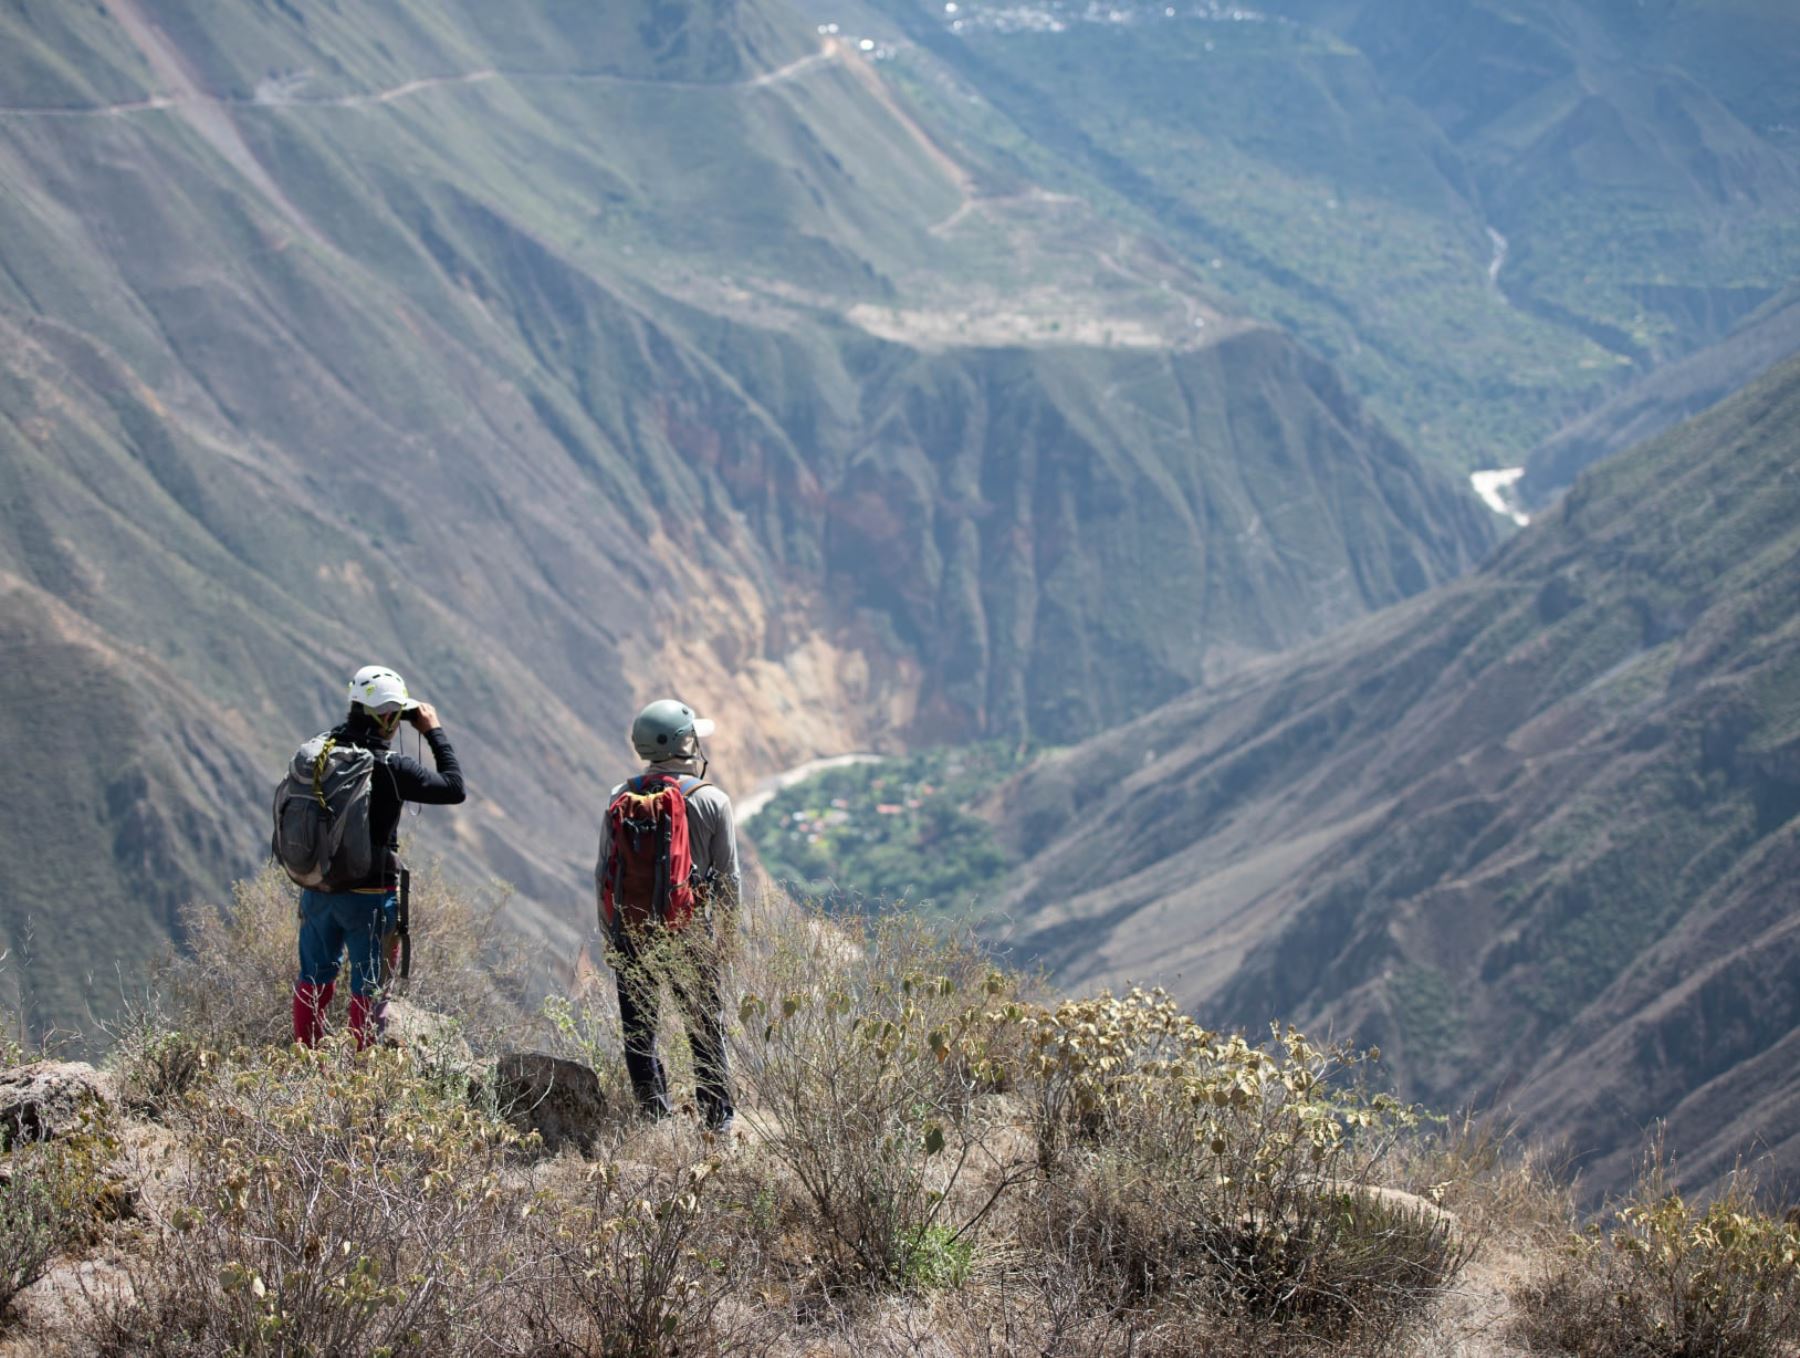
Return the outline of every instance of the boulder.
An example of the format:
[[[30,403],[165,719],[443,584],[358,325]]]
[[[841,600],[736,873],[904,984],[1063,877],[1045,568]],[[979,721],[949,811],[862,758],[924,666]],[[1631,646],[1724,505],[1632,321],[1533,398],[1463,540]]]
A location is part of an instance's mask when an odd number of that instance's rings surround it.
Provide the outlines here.
[[[463,1035],[460,1023],[453,1017],[414,1005],[402,999],[389,999],[386,1005],[382,1039],[384,1043],[405,1049],[424,1067],[452,1070],[473,1075],[478,1068],[471,1047]]]
[[[1320,1178],[1313,1181],[1323,1192],[1377,1202],[1392,1210],[1412,1216],[1423,1222],[1442,1227],[1453,1237],[1461,1232],[1461,1223],[1455,1213],[1422,1196],[1399,1189],[1347,1180]]]
[[[109,1111],[117,1099],[112,1079],[86,1063],[44,1061],[0,1071],[0,1150],[10,1149],[15,1143],[56,1139],[77,1131],[98,1112]]]
[[[494,1065],[491,1088],[498,1107],[521,1132],[538,1132],[546,1151],[553,1154],[570,1145],[586,1156],[593,1155],[606,1120],[606,1100],[596,1072],[579,1063],[539,1053],[515,1053],[502,1056]]]

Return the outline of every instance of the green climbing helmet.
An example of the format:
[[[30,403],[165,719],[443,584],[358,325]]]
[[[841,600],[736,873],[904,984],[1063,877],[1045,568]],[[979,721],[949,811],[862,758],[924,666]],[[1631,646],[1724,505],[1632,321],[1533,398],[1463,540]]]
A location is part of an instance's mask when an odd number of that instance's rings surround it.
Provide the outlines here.
[[[631,743],[639,756],[651,762],[693,754],[695,741],[710,736],[715,728],[715,722],[697,716],[691,708],[675,699],[663,699],[650,703],[636,716],[631,729]]]

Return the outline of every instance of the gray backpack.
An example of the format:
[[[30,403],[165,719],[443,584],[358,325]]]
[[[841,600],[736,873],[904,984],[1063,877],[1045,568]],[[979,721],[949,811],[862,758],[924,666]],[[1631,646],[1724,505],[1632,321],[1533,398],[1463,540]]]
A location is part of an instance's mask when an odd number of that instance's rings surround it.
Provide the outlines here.
[[[274,792],[272,854],[294,882],[305,888],[327,892],[341,891],[362,883],[375,867],[370,825],[370,795],[373,771],[380,759],[374,752],[354,746],[340,746],[332,733],[324,732],[308,740],[297,750],[287,774]]]

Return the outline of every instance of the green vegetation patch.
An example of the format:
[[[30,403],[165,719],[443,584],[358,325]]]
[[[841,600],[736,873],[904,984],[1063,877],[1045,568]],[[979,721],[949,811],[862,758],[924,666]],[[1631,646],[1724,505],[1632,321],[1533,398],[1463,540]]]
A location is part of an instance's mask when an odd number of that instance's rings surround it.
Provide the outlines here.
[[[750,833],[771,877],[793,893],[834,912],[865,910],[899,902],[929,905],[944,913],[973,914],[1011,866],[1011,859],[977,809],[995,785],[1025,765],[1029,755],[1019,746],[983,744],[922,752],[898,759],[829,770],[780,793],[755,819]]]
[[[1462,1036],[1463,1020],[1456,990],[1447,977],[1436,968],[1422,965],[1408,965],[1399,969],[1388,983],[1388,995],[1401,1033],[1414,1054],[1422,1061],[1435,1059],[1450,1051]]]

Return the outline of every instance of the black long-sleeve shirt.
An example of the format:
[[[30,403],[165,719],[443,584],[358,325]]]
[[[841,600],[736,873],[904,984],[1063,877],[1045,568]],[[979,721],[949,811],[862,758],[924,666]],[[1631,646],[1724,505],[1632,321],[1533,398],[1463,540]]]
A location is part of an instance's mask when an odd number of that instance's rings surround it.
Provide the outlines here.
[[[370,823],[374,868],[369,877],[349,890],[358,891],[390,891],[398,888],[398,830],[403,802],[448,805],[463,803],[466,793],[458,759],[442,726],[424,733],[436,766],[434,770],[401,753],[394,752],[375,724],[359,713],[333,731],[340,744],[365,748],[378,756],[370,791]]]

